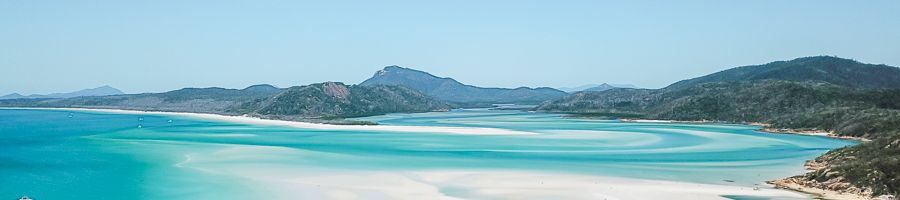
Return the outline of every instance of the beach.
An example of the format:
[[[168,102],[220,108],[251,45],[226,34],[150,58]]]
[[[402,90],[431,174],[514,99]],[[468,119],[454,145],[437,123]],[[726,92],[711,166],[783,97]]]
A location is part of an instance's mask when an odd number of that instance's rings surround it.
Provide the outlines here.
[[[5,109],[27,109],[50,110],[89,111],[90,112],[101,112],[123,114],[133,114],[160,115],[175,116],[235,123],[292,127],[296,128],[328,130],[367,131],[385,131],[406,132],[429,133],[461,134],[468,135],[532,135],[536,133],[490,128],[476,128],[468,127],[464,128],[456,127],[448,127],[430,126],[426,127],[410,126],[369,125],[339,125],[292,121],[265,119],[247,116],[235,116],[204,113],[173,112],[108,109],[78,108],[2,108]]]
[[[201,154],[192,154],[189,159],[179,163],[179,167],[190,168],[208,173],[240,177],[255,184],[276,199],[484,199],[589,199],[625,200],[658,199],[683,200],[726,199],[722,196],[743,196],[804,199],[809,197],[802,194],[773,188],[768,185],[762,185],[757,188],[749,187],[638,179],[602,176],[594,176],[514,170],[429,170],[369,172],[299,168],[289,165],[253,164],[233,165],[227,163],[246,157],[262,154],[271,159],[296,157],[309,153],[291,149],[245,146],[229,146],[220,150]]]

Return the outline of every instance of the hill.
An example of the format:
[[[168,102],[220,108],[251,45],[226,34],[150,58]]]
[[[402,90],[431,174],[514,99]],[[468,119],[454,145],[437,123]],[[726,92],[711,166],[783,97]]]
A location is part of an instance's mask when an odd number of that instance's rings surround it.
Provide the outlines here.
[[[706,120],[734,122],[756,122],[770,124],[772,128],[803,130],[833,131],[843,136],[870,137],[880,134],[897,132],[900,128],[900,105],[893,100],[900,98],[900,89],[859,90],[827,83],[765,80],[761,81],[717,82],[702,84],[678,90],[618,89],[601,92],[584,92],[575,94],[563,99],[540,105],[537,110],[561,112],[640,118],[693,121]]]
[[[385,85],[400,85],[408,87],[445,101],[462,105],[517,104],[537,104],[548,100],[559,99],[568,93],[558,90],[545,87],[535,88],[521,87],[513,89],[501,88],[485,88],[468,85],[459,82],[451,78],[442,77],[438,77],[425,72],[412,69],[395,66],[389,66],[377,72],[370,78],[359,84],[364,86]]]
[[[556,89],[558,89],[565,92],[572,93],[584,91],[603,91],[616,88],[637,88],[636,86],[629,84],[615,84],[603,83],[601,84],[589,84],[576,87],[560,87]]]
[[[449,105],[441,101],[423,94],[417,91],[401,86],[387,86],[383,85],[371,86],[364,86],[356,85],[348,86],[341,83],[327,82],[312,85],[292,87],[270,98],[249,102],[243,105],[251,113],[283,119],[300,118],[340,118],[366,116],[401,112],[405,113],[416,112],[445,111],[450,109]]]
[[[838,136],[849,136],[873,140],[856,146],[834,150],[818,158],[812,172],[788,179],[780,180],[812,187],[870,196],[881,195],[897,195],[900,191],[900,154],[896,153],[898,148],[897,139],[900,134],[900,90],[897,86],[900,79],[897,75],[898,68],[882,65],[863,64],[855,61],[831,57],[809,57],[760,65],[740,67],[697,78],[681,81],[662,89],[614,89],[601,92],[580,92],[562,99],[542,104],[534,109],[542,111],[571,113],[575,115],[608,118],[633,118],[683,120],[706,120],[732,122],[756,122],[768,124],[768,130],[794,132],[830,132]]]
[[[235,114],[240,113],[240,105],[247,101],[273,96],[282,90],[270,85],[254,86],[243,89],[228,89],[215,87],[207,88],[187,88],[161,93],[151,93],[105,96],[99,96],[77,97],[61,99],[29,99],[7,100],[0,101],[0,106],[41,107],[72,107],[139,110],[158,111],[189,112],[224,114]]]
[[[30,98],[34,99],[49,98],[67,98],[87,96],[100,96],[117,95],[124,94],[123,92],[115,88],[108,86],[102,86],[97,88],[85,89],[73,92],[65,93],[56,93],[44,95],[36,94],[25,96],[17,93],[13,93],[8,95],[0,96],[0,99],[11,99]]]
[[[309,121],[313,119],[326,120],[315,122],[344,123],[333,119],[375,115],[399,112],[423,112],[448,110],[450,105],[414,90],[400,86],[348,86],[341,83],[327,82],[283,89],[268,85],[255,85],[243,89],[207,88],[187,88],[161,93],[153,93],[122,95],[66,98],[62,99],[20,99],[0,100],[0,106],[7,107],[65,107],[119,109],[157,111],[207,113],[231,115],[250,115],[266,118]]]
[[[900,88],[900,68],[884,65],[878,65],[861,63],[854,60],[828,56],[801,57],[788,61],[777,61],[761,65],[743,66],[730,69],[700,77],[680,81],[670,85],[667,89],[680,89],[704,83],[727,81],[779,80],[796,81],[813,81],[829,83],[841,86],[856,88]]]

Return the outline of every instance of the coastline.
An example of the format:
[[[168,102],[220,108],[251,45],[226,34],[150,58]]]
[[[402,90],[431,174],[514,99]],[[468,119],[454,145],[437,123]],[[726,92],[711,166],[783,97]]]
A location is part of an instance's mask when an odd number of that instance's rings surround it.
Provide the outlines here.
[[[776,134],[792,134],[814,136],[820,136],[834,138],[836,139],[853,140],[864,142],[872,141],[866,138],[850,136],[841,136],[832,131],[822,132],[824,131],[818,131],[802,130],[786,128],[772,128],[770,124],[755,122],[747,122],[739,123],[723,121],[705,120],[685,121],[687,120],[663,120],[641,119],[620,119],[618,120],[624,122],[647,123],[678,123],[701,124],[714,124],[718,123],[735,124],[741,124],[762,127],[757,130],[761,132]]]
[[[788,190],[812,195],[819,199],[838,200],[874,200],[876,198],[862,194],[822,188],[810,186],[802,183],[805,181],[800,180],[806,173],[798,175],[765,182],[772,185],[779,189]],[[866,138],[849,136],[841,136],[832,131],[802,130],[786,128],[772,128],[770,124],[754,122],[742,123],[742,124],[761,127],[757,131],[765,133],[776,134],[790,134],[825,137],[847,140],[852,140],[862,142],[868,142],[872,140]],[[624,122],[649,123],[694,123],[698,124],[721,123],[720,121],[709,121],[705,120],[701,121],[662,120],[633,119],[619,119]],[[808,171],[815,170],[820,166],[812,166],[811,161],[807,161],[806,167]]]
[[[301,194],[295,189],[302,188],[307,192],[325,193],[318,184],[335,178],[332,189],[337,189],[364,197],[374,197],[365,195],[373,186],[379,184],[379,179],[416,184],[427,184],[426,189],[407,191],[402,191],[385,186],[375,186],[379,190],[399,199],[415,199],[425,192],[430,199],[457,199],[439,191],[446,187],[457,189],[466,187],[478,195],[473,197],[490,198],[514,196],[523,199],[533,198],[540,199],[576,194],[586,196],[577,196],[584,199],[606,198],[611,199],[721,199],[727,195],[739,195],[773,197],[804,197],[792,191],[768,187],[756,189],[750,187],[682,182],[580,175],[511,171],[422,171],[406,173],[389,173],[361,174],[362,178],[353,178],[337,174],[316,175],[303,173],[292,170],[287,172],[295,175],[275,174],[256,169],[211,169],[193,164],[200,156],[178,163],[178,167],[202,168],[225,173],[238,173],[237,176],[253,179],[264,177],[270,178],[259,179],[265,186],[283,188],[284,194]],[[5,109],[58,110],[98,112],[125,114],[140,114],[175,116],[236,123],[281,126],[310,129],[395,131],[402,132],[457,134],[472,135],[531,135],[535,133],[488,128],[372,125],[338,125],[265,119],[246,116],[232,116],[215,114],[105,109],[77,108],[0,108]],[[297,182],[309,178],[322,180],[313,182]],[[251,153],[260,149],[250,148]],[[668,121],[674,123],[686,123],[677,121]],[[332,194],[321,194],[328,197]],[[524,176],[530,180],[522,180]],[[444,180],[439,183],[434,180]]]
[[[875,200],[876,198],[869,197],[864,195],[853,193],[843,192],[834,190],[830,190],[814,187],[809,186],[799,183],[798,176],[793,176],[795,177],[790,177],[766,182],[770,184],[775,185],[775,188],[789,190],[803,193],[812,195],[819,199],[836,200]]]
[[[836,200],[872,200],[877,199],[869,195],[852,192],[847,192],[835,189],[829,189],[812,186],[809,185],[811,181],[806,181],[802,180],[805,175],[811,171],[821,169],[823,164],[813,162],[813,160],[808,160],[805,165],[807,172],[803,174],[798,175],[775,180],[768,181],[766,182],[773,185],[777,188],[809,194],[821,199]],[[827,132],[811,130],[801,130],[785,128],[771,128],[771,124],[757,123],[752,123],[749,125],[755,125],[764,127],[758,131],[775,134],[791,134],[828,137],[837,139],[852,140],[862,142],[868,142],[872,140],[866,138],[849,136],[841,136],[832,131]],[[845,183],[837,183],[840,184],[847,184]]]
[[[158,115],[184,117],[199,119],[237,123],[260,125],[277,126],[284,126],[296,128],[326,130],[374,131],[412,132],[417,133],[461,134],[462,135],[535,135],[536,133],[493,128],[470,127],[410,126],[376,125],[346,125],[324,124],[306,122],[266,119],[248,116],[233,116],[217,114],[203,113],[172,112],[111,109],[81,108],[37,108],[3,107],[2,109],[37,110],[53,110],[76,111],[98,112],[122,114],[135,114]]]

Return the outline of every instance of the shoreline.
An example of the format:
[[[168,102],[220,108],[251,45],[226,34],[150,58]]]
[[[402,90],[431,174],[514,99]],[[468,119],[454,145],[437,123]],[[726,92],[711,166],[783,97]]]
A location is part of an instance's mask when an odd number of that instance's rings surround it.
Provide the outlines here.
[[[813,136],[819,136],[833,138],[835,139],[852,140],[863,142],[872,141],[866,138],[851,136],[841,136],[832,131],[827,132],[792,129],[788,128],[772,128],[770,124],[755,122],[744,122],[740,123],[736,122],[705,120],[697,120],[693,121],[679,120],[663,120],[641,119],[617,119],[622,122],[645,123],[676,123],[699,124],[738,124],[754,126],[759,126],[760,128],[756,131],[775,134],[791,134]]]
[[[819,199],[836,200],[873,200],[877,199],[859,194],[842,192],[841,191],[824,189],[805,185],[798,183],[795,179],[799,177],[795,176],[771,181],[766,182],[773,185],[778,189],[789,190],[807,194],[812,195]]]
[[[472,127],[411,126],[381,125],[345,125],[325,124],[306,122],[266,119],[248,116],[234,116],[218,114],[204,113],[175,112],[157,111],[149,111],[114,109],[82,108],[56,108],[4,107],[0,109],[21,110],[53,110],[76,111],[99,112],[119,114],[141,114],[183,117],[226,122],[258,125],[279,126],[284,126],[296,128],[323,130],[375,131],[408,132],[419,133],[455,134],[464,135],[481,135],[485,136],[496,135],[536,135],[537,133],[510,130],[494,128]]]
[[[848,193],[837,190],[833,190],[814,187],[798,183],[797,179],[807,173],[794,176],[773,180],[765,182],[772,185],[777,189],[788,190],[808,194],[820,199],[837,200],[842,200],[846,199],[853,200],[874,200],[876,198],[854,193]],[[836,139],[859,141],[860,142],[868,142],[872,140],[866,138],[850,136],[838,136],[835,132],[831,131],[826,132],[822,131],[801,130],[786,128],[772,128],[770,124],[754,122],[739,123],[740,124],[755,126],[759,126],[758,132],[773,134],[788,134],[825,137]],[[620,119],[619,121],[627,122],[646,123],[683,123],[702,124],[729,123],[727,122],[702,120],[702,121],[661,120],[631,119]],[[805,166],[807,170],[811,170],[811,166],[809,166],[809,160]]]

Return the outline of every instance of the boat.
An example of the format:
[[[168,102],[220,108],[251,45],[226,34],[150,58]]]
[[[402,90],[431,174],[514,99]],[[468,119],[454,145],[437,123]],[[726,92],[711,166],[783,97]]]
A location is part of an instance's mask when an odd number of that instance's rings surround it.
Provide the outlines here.
[[[24,197],[19,198],[19,200],[33,200],[33,199],[27,196],[22,196]]]

